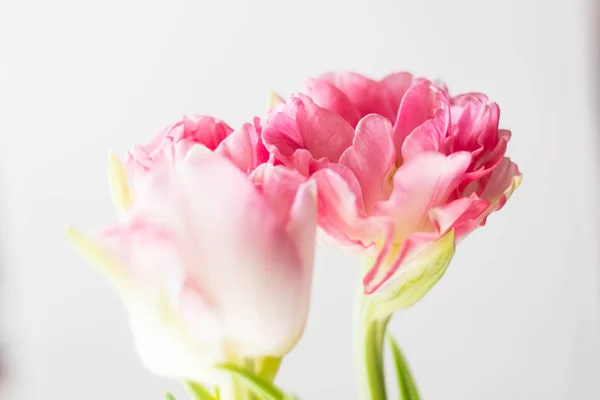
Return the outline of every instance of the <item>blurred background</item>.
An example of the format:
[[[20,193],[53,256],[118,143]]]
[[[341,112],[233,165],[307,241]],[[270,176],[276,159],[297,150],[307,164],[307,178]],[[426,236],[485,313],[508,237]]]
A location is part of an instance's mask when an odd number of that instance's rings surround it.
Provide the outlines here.
[[[492,215],[487,226],[463,241],[445,277],[419,305],[395,315],[390,328],[406,353],[425,400],[497,400],[591,400],[600,398],[599,221],[598,62],[600,5],[594,0],[448,0],[426,1],[381,0],[231,1],[3,0],[0,4],[0,280],[3,365],[2,399],[26,400],[39,399],[162,399],[167,388],[183,398],[178,384],[153,377],[142,368],[133,349],[125,311],[114,289],[66,244],[64,229],[69,222],[86,231],[115,220],[105,178],[108,149],[122,154],[135,143],[145,143],[163,127],[185,114],[200,113],[218,116],[234,127],[265,110],[268,89],[287,94],[299,88],[305,77],[331,70],[354,70],[377,78],[398,69],[444,79],[453,94],[475,90],[487,93],[502,109],[501,126],[514,132],[508,152],[524,174],[523,184],[502,212]],[[284,364],[277,382],[306,399],[357,399],[351,351],[351,308],[358,264],[352,256],[318,251],[312,311],[304,338]]]

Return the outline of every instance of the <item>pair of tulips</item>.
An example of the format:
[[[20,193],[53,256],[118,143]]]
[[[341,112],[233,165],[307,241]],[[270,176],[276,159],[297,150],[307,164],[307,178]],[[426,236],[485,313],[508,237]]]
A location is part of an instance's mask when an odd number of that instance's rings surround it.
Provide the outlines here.
[[[362,399],[386,399],[381,352],[387,323],[394,311],[414,305],[441,278],[452,258],[457,244],[504,204],[522,180],[517,166],[505,154],[511,132],[499,128],[499,107],[482,94],[470,93],[451,97],[444,86],[400,71],[377,81],[354,73],[332,73],[308,80],[300,91],[285,100],[273,94],[271,109],[263,118],[256,117],[235,130],[222,121],[208,116],[188,116],[166,129],[146,146],[135,146],[122,161],[112,154],[109,163],[110,188],[119,217],[117,223],[85,236],[72,228],[69,233],[72,243],[108,276],[120,292],[128,308],[135,342],[143,363],[155,374],[185,380],[195,398],[245,399],[286,396],[272,383],[282,358],[295,346],[302,334],[308,313],[316,238],[322,236],[325,242],[360,249],[364,257],[361,303],[358,307],[355,350]],[[419,398],[413,386],[406,397]]]

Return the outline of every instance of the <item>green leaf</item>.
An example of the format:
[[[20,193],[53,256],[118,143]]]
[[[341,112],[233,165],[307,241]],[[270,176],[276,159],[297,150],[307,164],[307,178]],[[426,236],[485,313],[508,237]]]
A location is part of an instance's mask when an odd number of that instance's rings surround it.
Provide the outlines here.
[[[391,335],[386,335],[391,348],[394,361],[400,394],[402,400],[420,400],[420,396],[417,388],[407,363],[399,347]]]
[[[240,379],[257,395],[262,399],[267,400],[286,400],[291,398],[284,393],[281,389],[247,369],[231,364],[223,364],[215,366],[215,367],[229,372]]]
[[[166,400],[176,400],[174,396],[169,392],[166,392],[165,395]]]
[[[187,390],[193,398],[195,400],[215,400],[217,399],[207,388],[200,384],[195,382],[189,381],[185,381],[185,385]]]

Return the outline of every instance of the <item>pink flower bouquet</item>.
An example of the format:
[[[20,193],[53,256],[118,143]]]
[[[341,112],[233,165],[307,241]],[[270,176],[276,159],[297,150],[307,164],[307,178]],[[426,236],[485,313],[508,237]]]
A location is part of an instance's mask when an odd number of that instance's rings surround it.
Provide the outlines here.
[[[400,71],[377,81],[354,73],[332,73],[308,80],[300,91],[284,99],[274,94],[272,107],[264,116],[255,117],[235,130],[212,116],[188,116],[165,129],[147,145],[135,145],[123,160],[111,154],[109,165],[110,188],[118,215],[116,223],[86,235],[70,228],[70,242],[109,278],[125,300],[140,359],[152,373],[184,381],[193,399],[288,399],[293,397],[273,382],[282,359],[295,345],[303,333],[309,302],[317,230],[327,244],[358,249],[364,262],[360,305],[356,308],[355,349],[361,399],[383,400],[387,398],[382,354],[387,323],[395,311],[417,303],[443,276],[459,243],[478,227],[484,226],[489,215],[503,207],[522,179],[517,166],[505,155],[511,131],[499,128],[499,107],[480,92],[451,96],[445,86]],[[421,398],[398,346],[391,340],[403,400]]]

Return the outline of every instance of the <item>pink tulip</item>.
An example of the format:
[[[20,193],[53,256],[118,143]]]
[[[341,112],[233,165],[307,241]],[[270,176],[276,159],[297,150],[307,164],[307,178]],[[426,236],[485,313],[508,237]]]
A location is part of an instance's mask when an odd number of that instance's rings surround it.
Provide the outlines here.
[[[269,160],[269,154],[263,143],[261,135],[262,130],[259,118],[255,117],[251,123],[245,123],[238,129],[222,141],[215,151],[215,152],[228,158],[243,171],[249,173],[253,171],[260,165]]]
[[[146,366],[156,374],[205,382],[215,382],[211,367],[216,363],[254,361],[256,369],[265,357],[280,358],[292,349],[300,337],[306,322],[311,283],[317,215],[316,191],[312,184],[295,171],[263,163],[251,176],[242,173],[230,160],[205,149],[216,148],[228,131],[225,124],[205,119],[210,135],[195,137],[207,147],[181,140],[189,135],[184,121],[177,134],[167,133],[161,142],[130,154],[129,161],[139,163],[147,169],[145,173],[135,175],[133,187],[133,205],[123,213],[119,223],[87,238],[72,231],[71,237],[76,246],[107,272],[122,294],[129,309],[136,346]]]
[[[181,120],[163,129],[147,146],[135,145],[125,158],[125,166],[132,179],[147,172],[155,166],[160,165],[164,162],[173,163],[178,157],[182,157],[196,144],[202,145],[212,151],[216,149],[226,137],[232,133],[233,129],[224,122],[212,117],[200,115],[184,116]],[[180,152],[176,154],[164,151],[168,148],[172,150],[176,149]],[[177,147],[171,146],[178,143]]]
[[[261,130],[260,119],[256,118],[250,123],[245,123],[235,131],[224,122],[209,116],[196,115],[194,116],[185,116],[179,121],[163,130],[146,146],[137,145],[126,155],[125,164],[127,172],[133,177],[144,174],[154,167],[163,163],[172,163],[185,156],[189,150],[197,144],[228,158],[243,171],[249,173],[269,159],[269,154],[265,148],[261,138]],[[166,147],[177,151],[177,153],[165,152]],[[170,146],[177,143],[176,147]]]
[[[267,149],[274,155],[274,162],[293,167],[304,175],[317,181],[319,194],[319,224],[328,234],[340,242],[375,251],[363,280],[365,293],[394,301],[393,307],[407,307],[418,301],[441,276],[453,256],[455,245],[476,228],[484,225],[489,214],[501,208],[520,183],[521,175],[517,167],[505,154],[510,131],[498,129],[499,108],[484,95],[475,93],[450,97],[445,89],[406,73],[395,73],[378,82],[354,73],[325,75],[308,81],[302,94],[297,94],[275,108],[263,121],[262,136]]]

